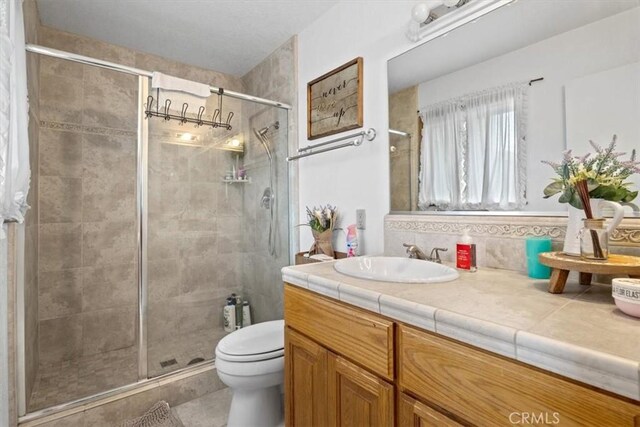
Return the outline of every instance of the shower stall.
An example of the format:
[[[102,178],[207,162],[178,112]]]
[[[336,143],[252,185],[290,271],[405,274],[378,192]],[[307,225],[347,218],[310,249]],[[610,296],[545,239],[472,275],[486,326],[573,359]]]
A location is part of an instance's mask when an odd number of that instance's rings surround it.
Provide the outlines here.
[[[225,112],[234,112],[230,128],[201,125],[148,115],[150,89],[150,71],[38,46],[29,46],[30,55],[39,57],[39,99],[30,101],[38,105],[39,119],[31,137],[38,139],[32,180],[35,186],[35,237],[25,239],[25,269],[34,272],[18,292],[21,312],[18,338],[20,415],[32,416],[78,405],[157,378],[213,364],[214,349],[224,334],[222,313],[226,298],[232,293],[247,296],[256,322],[281,317],[282,289],[279,268],[290,264],[290,216],[287,156],[288,146],[288,118],[290,105],[212,87],[205,109],[208,119],[222,103]],[[188,111],[181,114],[197,121],[200,115]]]

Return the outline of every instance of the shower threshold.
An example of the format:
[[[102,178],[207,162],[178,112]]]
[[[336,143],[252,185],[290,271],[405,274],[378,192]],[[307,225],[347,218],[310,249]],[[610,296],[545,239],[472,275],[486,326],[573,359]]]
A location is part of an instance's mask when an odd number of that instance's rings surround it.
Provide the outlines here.
[[[106,391],[57,405],[31,412],[19,417],[19,423],[20,427],[26,427],[38,425],[45,422],[49,422],[97,407],[144,392],[152,390],[158,387],[215,369],[215,360],[207,360],[162,375],[142,380]]]

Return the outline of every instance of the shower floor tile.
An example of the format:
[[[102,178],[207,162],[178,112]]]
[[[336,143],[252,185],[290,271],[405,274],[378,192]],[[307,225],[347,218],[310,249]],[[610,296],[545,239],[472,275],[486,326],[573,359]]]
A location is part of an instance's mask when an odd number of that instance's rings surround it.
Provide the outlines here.
[[[227,334],[221,329],[206,330],[185,334],[177,334],[173,337],[154,342],[149,343],[148,354],[148,373],[149,377],[155,377],[188,366],[189,362],[198,358],[209,360],[213,359],[215,354],[215,348],[220,339]],[[177,363],[168,366],[162,367],[161,362],[170,360],[175,359]]]
[[[138,378],[138,356],[137,347],[126,348],[54,364],[44,364],[40,365],[28,405],[28,413],[78,399],[136,382]],[[174,337],[153,343],[149,343],[148,354],[148,378],[154,377],[186,367],[190,361],[199,358],[210,360],[214,358],[215,348],[218,342],[226,333],[222,330],[217,329],[196,332],[182,335],[178,334]],[[175,359],[177,363],[163,368],[160,362]]]
[[[129,348],[122,349],[80,358],[55,364],[46,364],[40,365],[29,402],[28,407],[29,412],[64,403],[134,382],[137,380],[137,350],[134,346]]]

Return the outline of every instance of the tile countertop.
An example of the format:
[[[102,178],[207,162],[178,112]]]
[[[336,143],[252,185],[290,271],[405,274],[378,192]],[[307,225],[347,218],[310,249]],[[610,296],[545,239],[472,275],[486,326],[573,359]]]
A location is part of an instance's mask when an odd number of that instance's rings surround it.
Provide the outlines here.
[[[568,281],[563,294],[551,294],[547,292],[548,281],[531,279],[525,275],[514,271],[484,268],[474,273],[461,272],[458,281],[430,284],[387,283],[358,279],[338,273],[333,267],[334,261],[282,268],[282,275],[285,282],[383,315],[520,361],[636,400],[640,400],[640,320],[626,315],[616,308],[608,285],[581,286],[575,281]]]

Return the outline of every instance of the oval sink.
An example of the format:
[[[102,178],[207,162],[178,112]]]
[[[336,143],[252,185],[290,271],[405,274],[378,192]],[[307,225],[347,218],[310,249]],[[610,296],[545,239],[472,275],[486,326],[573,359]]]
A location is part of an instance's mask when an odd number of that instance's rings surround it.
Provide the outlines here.
[[[398,257],[375,257],[364,256],[344,259],[338,261],[334,264],[334,268],[340,273],[350,276],[359,278],[385,282],[408,283],[434,283],[451,281],[456,279],[460,276],[455,269],[443,265],[428,261]]]

